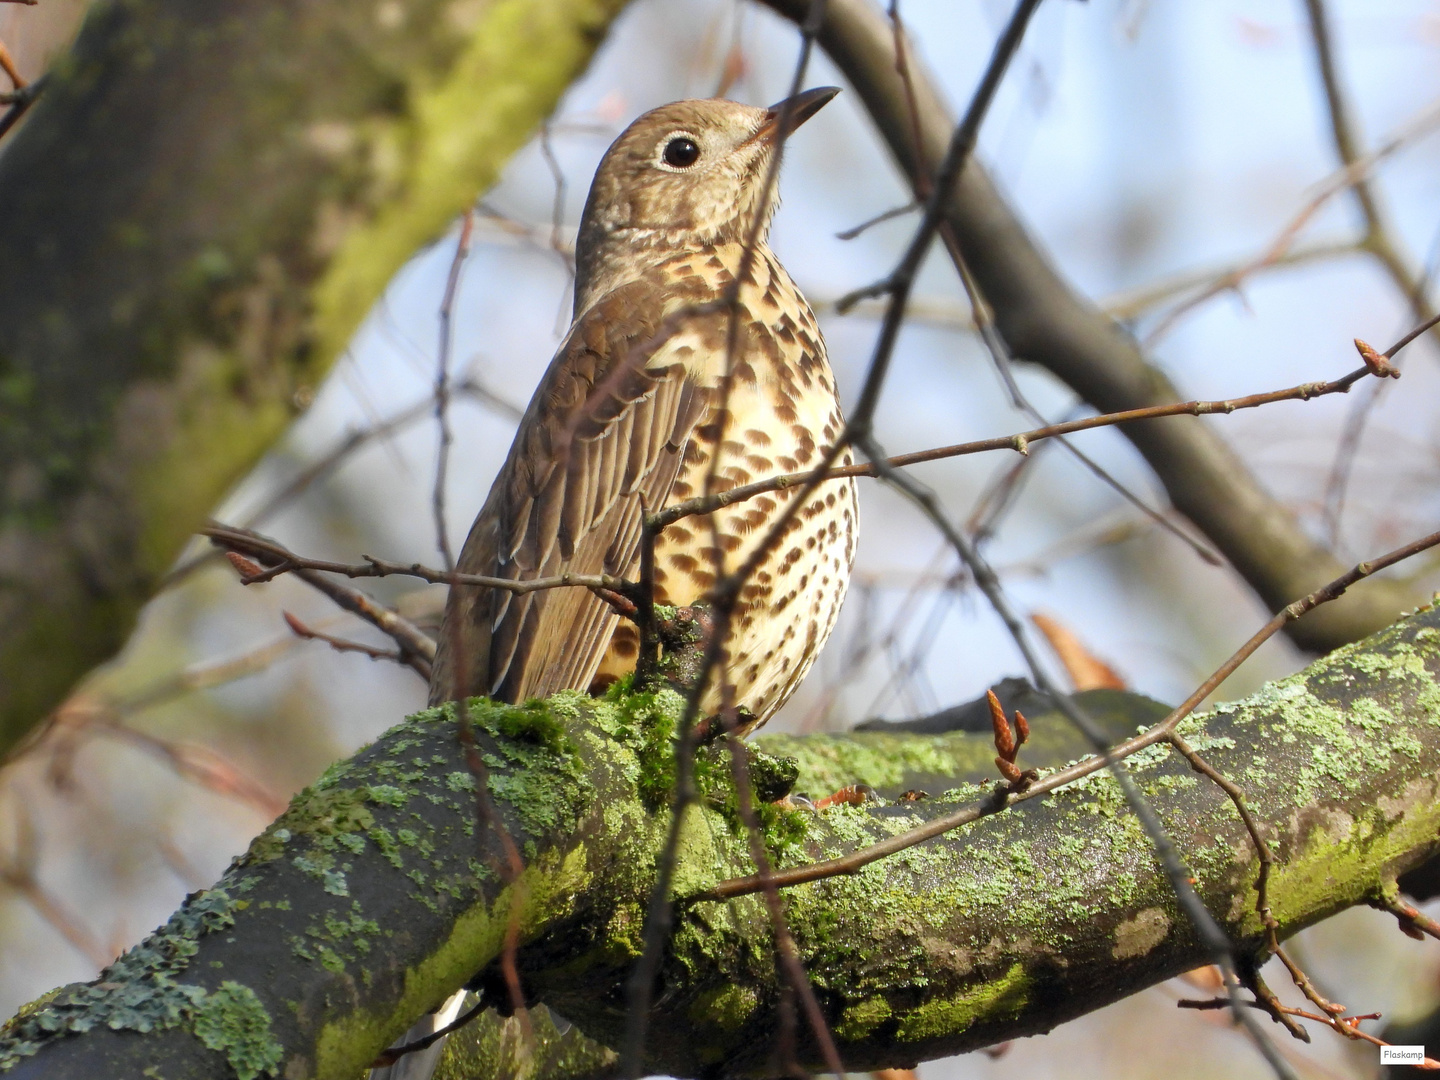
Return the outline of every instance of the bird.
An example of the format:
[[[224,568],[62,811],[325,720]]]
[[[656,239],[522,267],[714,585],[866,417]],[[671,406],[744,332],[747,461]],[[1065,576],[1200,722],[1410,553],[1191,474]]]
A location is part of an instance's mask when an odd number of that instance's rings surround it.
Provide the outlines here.
[[[687,498],[817,466],[845,428],[835,381],[814,312],[769,247],[767,232],[778,201],[769,168],[781,142],[840,92],[824,86],[800,93],[766,109],[722,99],[678,101],[646,112],[618,137],[600,161],[577,232],[573,322],[526,410],[502,467],[457,559],[457,571],[519,581],[567,573],[637,578],[643,516]],[[811,491],[742,589],[729,621],[718,667],[701,701],[703,715],[715,715],[725,694],[744,711],[743,735],[771,718],[795,691],[835,624],[849,581],[859,527],[854,480],[828,480]],[[635,626],[589,589],[569,587],[522,593],[459,584],[450,590],[430,683],[432,705],[471,693],[514,704],[564,690],[599,692],[634,669],[640,646]],[[706,599],[718,578],[742,565],[799,492],[798,485],[670,524],[655,540],[653,588],[656,603],[684,606]],[[723,302],[743,273],[734,308]]]
[[[601,159],[577,232],[573,323],[532,397],[501,468],[456,560],[457,572],[519,581],[568,573],[638,578],[643,515],[694,496],[817,465],[836,444],[845,426],[824,341],[810,306],[768,246],[769,225],[778,201],[769,171],[782,141],[840,92],[824,86],[800,93],[766,109],[720,99],[678,101],[647,112],[623,131]],[[700,701],[705,715],[715,715],[725,698],[744,711],[743,735],[768,720],[794,692],[832,631],[850,579],[859,524],[854,480],[829,480],[810,493],[738,596],[723,645],[719,674]],[[513,704],[565,690],[601,691],[634,669],[640,647],[636,629],[590,589],[570,587],[523,592],[459,584],[451,586],[429,683],[432,706],[475,693]],[[655,539],[653,590],[656,603],[686,606],[707,598],[718,577],[742,565],[799,493],[768,493],[664,528]],[[371,1072],[371,1080],[424,1080],[437,1066],[440,1042]],[[399,1043],[426,1037],[459,1011],[463,990],[412,1027]],[[734,307],[723,302],[738,278],[741,282]]]

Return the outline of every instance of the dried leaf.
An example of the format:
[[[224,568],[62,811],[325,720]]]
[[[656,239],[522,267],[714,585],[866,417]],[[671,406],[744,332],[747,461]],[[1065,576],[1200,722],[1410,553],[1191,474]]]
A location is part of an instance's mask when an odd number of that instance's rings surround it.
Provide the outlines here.
[[[1031,620],[1041,632],[1064,667],[1077,691],[1096,689],[1128,689],[1124,678],[1110,666],[1088,650],[1074,633],[1052,616],[1037,612],[1031,615]]]

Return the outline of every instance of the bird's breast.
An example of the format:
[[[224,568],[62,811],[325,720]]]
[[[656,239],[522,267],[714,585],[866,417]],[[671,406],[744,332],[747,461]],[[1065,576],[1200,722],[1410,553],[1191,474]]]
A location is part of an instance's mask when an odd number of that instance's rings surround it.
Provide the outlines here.
[[[684,605],[704,598],[721,574],[733,573],[770,540],[743,590],[727,641],[729,676],[739,701],[764,720],[789,697],[830,633],[846,590],[856,543],[856,494],[853,480],[827,481],[792,508],[801,493],[795,488],[772,491],[672,525],[656,541],[656,587],[664,602]],[[713,391],[708,411],[693,432],[668,504],[819,466],[843,430],[843,418],[823,340],[810,307],[771,253],[761,248],[745,276],[731,329],[724,320],[694,327],[678,345],[691,376]],[[739,271],[739,252],[714,252],[674,262],[669,271],[698,294],[720,294]]]

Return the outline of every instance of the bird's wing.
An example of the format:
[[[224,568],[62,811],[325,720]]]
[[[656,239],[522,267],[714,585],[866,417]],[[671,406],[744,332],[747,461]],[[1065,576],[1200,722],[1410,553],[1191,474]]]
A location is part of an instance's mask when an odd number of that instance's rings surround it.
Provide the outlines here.
[[[643,505],[656,509],[664,504],[678,471],[690,434],[705,408],[710,394],[687,375],[683,359],[696,345],[696,333],[706,340],[718,334],[713,316],[688,317],[679,333],[660,334],[664,318],[662,290],[640,281],[614,290],[580,317],[549,367],[522,420],[509,455],[456,563],[461,572],[523,580],[561,574],[626,573],[638,555]],[[515,702],[565,689],[587,689],[614,632],[617,616],[586,588],[564,587],[517,595],[500,589],[462,586],[452,588],[431,677],[431,702],[447,700],[455,693],[452,671],[460,669],[464,692]]]

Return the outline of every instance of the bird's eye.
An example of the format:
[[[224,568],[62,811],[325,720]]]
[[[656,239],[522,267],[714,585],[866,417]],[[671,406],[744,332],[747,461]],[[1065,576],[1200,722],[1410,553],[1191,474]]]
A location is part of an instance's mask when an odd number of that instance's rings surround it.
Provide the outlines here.
[[[694,140],[687,136],[677,136],[667,141],[662,154],[664,163],[675,169],[686,169],[693,165],[700,157],[700,149]]]

